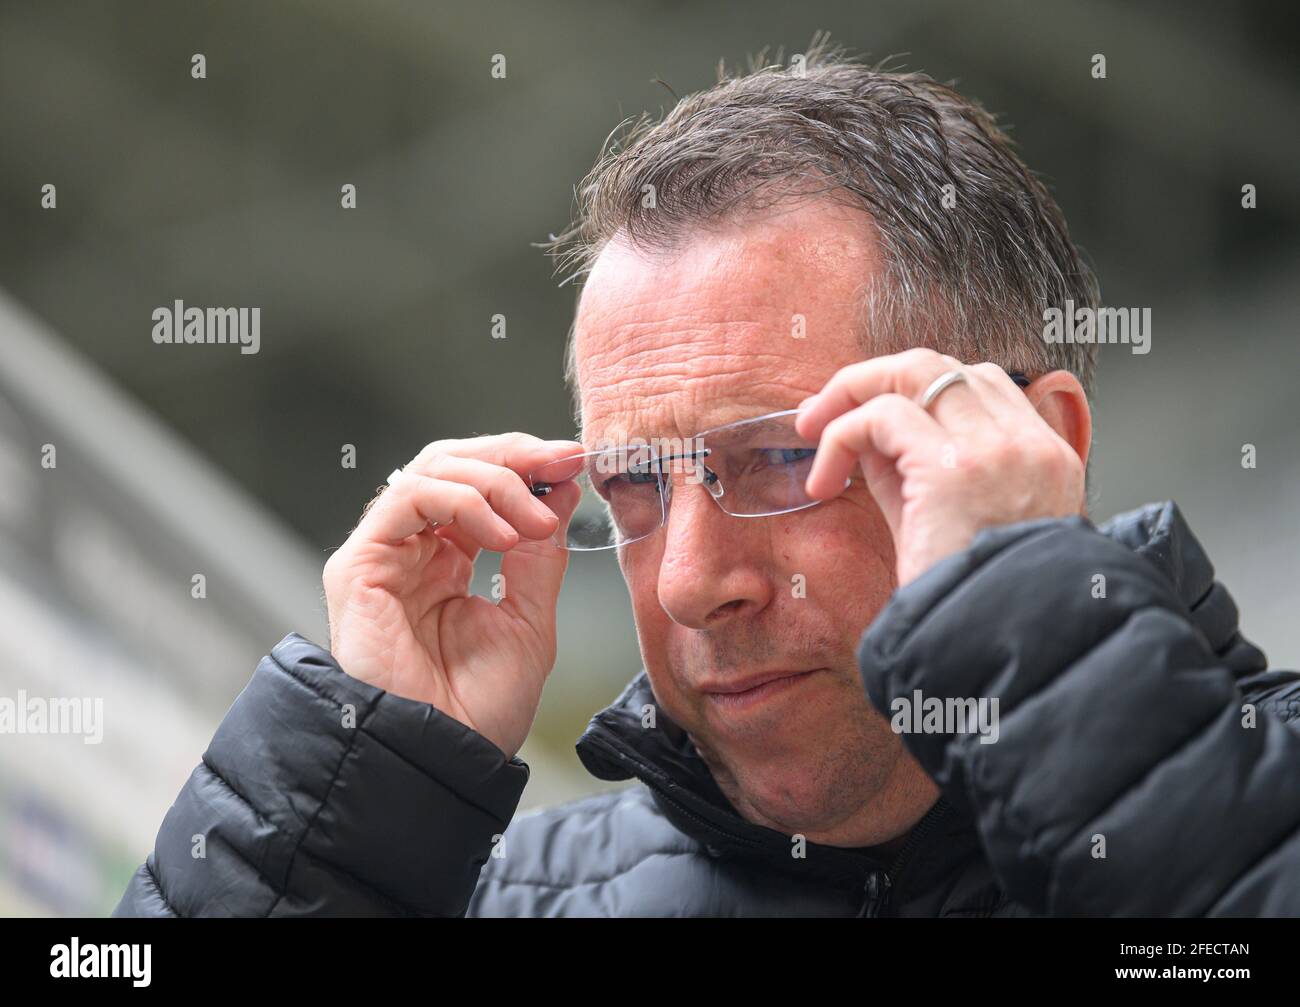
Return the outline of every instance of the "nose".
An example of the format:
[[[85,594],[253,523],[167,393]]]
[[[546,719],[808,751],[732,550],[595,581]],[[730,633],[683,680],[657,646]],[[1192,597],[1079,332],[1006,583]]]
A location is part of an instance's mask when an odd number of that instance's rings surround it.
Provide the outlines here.
[[[674,622],[694,629],[714,629],[729,620],[752,616],[767,606],[773,598],[771,540],[766,518],[731,518],[713,499],[706,484],[683,479],[680,474],[674,477],[657,586],[660,605]]]

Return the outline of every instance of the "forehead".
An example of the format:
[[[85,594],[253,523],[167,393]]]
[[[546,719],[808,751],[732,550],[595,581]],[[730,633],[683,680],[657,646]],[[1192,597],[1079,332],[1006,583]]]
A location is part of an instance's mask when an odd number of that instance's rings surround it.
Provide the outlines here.
[[[704,230],[670,250],[647,251],[617,238],[600,253],[586,281],[575,322],[575,365],[586,440],[625,436],[687,436],[709,427],[793,406],[817,390],[838,368],[861,357],[861,290],[879,264],[870,218],[863,212],[824,202],[808,202]]]

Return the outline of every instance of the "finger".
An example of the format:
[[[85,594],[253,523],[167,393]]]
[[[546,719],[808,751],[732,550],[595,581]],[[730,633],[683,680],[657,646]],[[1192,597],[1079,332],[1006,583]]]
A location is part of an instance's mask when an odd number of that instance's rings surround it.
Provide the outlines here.
[[[474,460],[509,470],[521,478],[525,491],[529,490],[529,473],[562,457],[583,451],[582,443],[571,440],[542,440],[530,434],[514,432],[505,434],[484,436],[467,439],[446,439],[428,444],[405,468],[431,475],[454,468],[450,459]],[[513,516],[526,534],[547,535],[552,531],[542,526],[550,519],[545,508],[533,509],[527,503],[519,502],[515,506],[516,512]],[[529,529],[529,518],[522,516],[530,511],[538,516]],[[498,478],[495,484],[503,489],[509,484]],[[520,502],[522,497],[508,493]]]
[[[569,518],[560,518],[561,512],[572,514],[581,495],[575,486],[571,484],[567,487],[557,487],[544,498],[540,498],[554,515],[555,522],[553,531],[546,539],[563,548]],[[451,524],[429,529],[432,535],[456,547],[473,563],[477,558],[481,549],[479,542],[456,524]],[[564,511],[566,489],[572,493],[574,499],[568,505],[568,510]]]
[[[921,348],[854,363],[841,368],[828,380],[820,391],[800,404],[799,430],[802,435],[815,437],[835,417],[861,405],[877,395],[896,394],[917,400],[933,380],[946,371],[961,366],[959,360]]]
[[[480,495],[487,491],[486,499],[495,495],[503,502],[508,498],[513,500],[512,515],[527,534],[543,537],[552,533],[554,520],[547,508],[534,509],[523,497],[534,500],[525,482],[527,471],[583,449],[579,442],[566,440],[545,441],[528,434],[510,433],[462,440],[449,439],[428,444],[397,476],[407,471],[432,475],[440,471],[455,475],[480,489]],[[438,536],[452,541],[473,560],[481,546],[490,544],[482,536],[482,529],[464,534],[451,534],[447,530],[448,521],[439,521]],[[385,534],[392,534],[396,528],[411,528],[411,521],[385,524]],[[513,541],[504,539],[488,546],[495,549],[509,548]],[[498,470],[495,474],[481,468],[462,463],[480,462]],[[511,489],[509,472],[519,477],[519,492]],[[477,479],[470,475],[471,469],[479,475]]]
[[[573,479],[584,471],[592,458],[590,452],[562,457],[557,460],[532,470],[528,478],[531,485],[545,484],[550,485]]]
[[[542,501],[533,495],[523,477],[511,469],[482,460],[442,454],[409,466],[407,470],[431,477],[472,486],[486,499],[496,513],[514,527],[523,538],[541,539],[549,537],[555,531],[556,515]]]
[[[363,518],[356,530],[363,538],[373,541],[395,544],[424,530],[431,521],[440,525],[457,523],[482,547],[501,552],[518,543],[519,535],[512,525],[497,514],[478,490],[466,484],[438,479],[409,472],[398,473],[391,486]]]
[[[931,383],[946,372],[963,366],[956,359],[925,349],[917,349],[849,365],[836,372],[819,392],[800,404],[801,413],[796,422],[796,427],[801,436],[814,440],[832,420],[878,396],[894,394],[918,401]],[[986,414],[973,391],[952,386],[944,392],[932,407],[937,411],[940,401],[945,400],[941,424],[955,430],[967,428],[985,420]]]
[[[1003,368],[990,362],[966,367],[968,379],[978,391],[983,406],[1000,427],[1008,429],[1023,425],[1032,415],[1037,417],[1037,413],[1022,389],[1018,387]]]
[[[426,446],[410,464],[420,469],[435,457],[447,455],[476,459],[507,468],[525,477],[531,470],[563,456],[584,450],[579,442],[568,440],[544,441],[532,435],[517,432],[464,439],[451,439],[434,442]]]
[[[570,480],[549,484],[550,488],[546,495],[537,499],[550,509],[555,517],[556,523],[550,538],[560,545],[564,545],[568,524],[582,497],[582,491],[576,483]]]
[[[927,405],[923,405],[928,387],[912,400],[946,430],[955,433],[966,433],[978,428],[987,428],[997,425],[986,404],[988,393],[980,380],[971,376],[967,367],[961,367],[959,371],[964,377],[944,385]],[[952,373],[955,369],[948,369],[935,378]]]
[[[429,534],[441,542],[443,548],[456,548],[472,563],[476,561],[482,547],[474,537],[465,532],[462,526],[451,524],[428,528]]]
[[[462,526],[454,524],[436,527],[429,526],[417,536],[406,540],[398,548],[404,551],[406,546],[413,541],[422,541],[428,547],[420,553],[420,597],[424,600],[422,611],[426,612],[439,602],[455,595],[468,594],[474,573],[474,563],[482,547]]]
[[[932,416],[911,399],[898,394],[886,393],[873,398],[865,404],[830,421],[822,431],[812,466],[806,481],[806,492],[815,499],[825,499],[838,495],[858,465],[862,466],[869,488],[893,470],[898,459],[907,451],[932,452],[937,456],[944,444],[951,441],[949,434]]]
[[[569,555],[563,545],[568,525],[582,495],[574,483],[567,483],[545,498],[548,506],[554,508],[557,518],[556,532],[552,538],[541,542],[525,541],[508,551],[502,558],[501,570],[505,593],[500,602],[501,607],[523,618],[536,630],[553,638],[558,595],[561,589]]]

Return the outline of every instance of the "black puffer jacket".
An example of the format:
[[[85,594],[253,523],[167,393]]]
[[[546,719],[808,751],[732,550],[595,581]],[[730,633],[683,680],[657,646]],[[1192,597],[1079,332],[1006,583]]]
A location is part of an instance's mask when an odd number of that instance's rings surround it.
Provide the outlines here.
[[[641,708],[654,700],[644,673],[595,719],[577,746],[584,765],[597,777],[644,784],[512,819],[529,771],[481,736],[429,706],[387,694],[344,675],[327,652],[291,634],[259,666],[162,824],[155,849],[130,883],[116,915],[611,915],[968,916],[1033,914],[1300,915],[1300,674],[1266,671],[1263,654],[1238,634],[1236,608],[1172,503],[1122,515],[1100,531],[1082,519],[1031,522],[992,530],[897,593],[862,638],[858,654],[865,686],[876,708],[888,712],[894,696],[998,698],[1001,737],[986,745],[976,735],[906,734],[906,743],[945,795],[893,856],[808,844],[805,859],[792,858],[790,837],[743,821],[727,803],[681,730],[660,715],[655,731],[641,728]]]

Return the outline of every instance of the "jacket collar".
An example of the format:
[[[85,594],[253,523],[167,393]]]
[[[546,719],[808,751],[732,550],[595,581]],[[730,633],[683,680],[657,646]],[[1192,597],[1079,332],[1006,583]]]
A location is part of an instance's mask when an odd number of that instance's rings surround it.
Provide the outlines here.
[[[708,854],[760,861],[772,868],[808,876],[810,872],[823,881],[861,884],[866,874],[889,867],[889,859],[868,850],[854,850],[806,843],[805,857],[796,861],[791,854],[791,836],[744,820],[725,797],[684,731],[664,714],[653,693],[646,673],[641,671],[610,706],[596,715],[577,745],[577,753],[585,768],[598,779],[616,781],[637,778],[649,787],[663,813],[678,829],[700,842]],[[654,710],[655,728],[642,727],[646,710]],[[936,820],[948,821],[947,809],[941,814],[932,814]]]
[[[900,854],[889,857],[872,848],[850,849],[808,843],[804,860],[792,859],[790,836],[744,820],[724,796],[683,729],[665,716],[644,670],[634,678],[612,704],[595,715],[575,748],[582,764],[594,777],[611,782],[637,778],[651,789],[660,807],[677,828],[701,842],[711,855],[757,859],[776,869],[808,877],[810,872],[827,881],[861,883],[865,877],[882,870],[894,875],[905,869],[909,889],[947,872],[979,848],[972,823],[941,799],[913,829]],[[1237,632],[1236,609],[1226,591],[1215,582],[1213,568],[1173,502],[1150,505],[1114,518],[1098,530],[1149,559],[1168,577],[1196,625],[1216,652],[1240,675],[1263,667],[1263,655]],[[651,710],[655,718],[653,730],[642,725]]]

